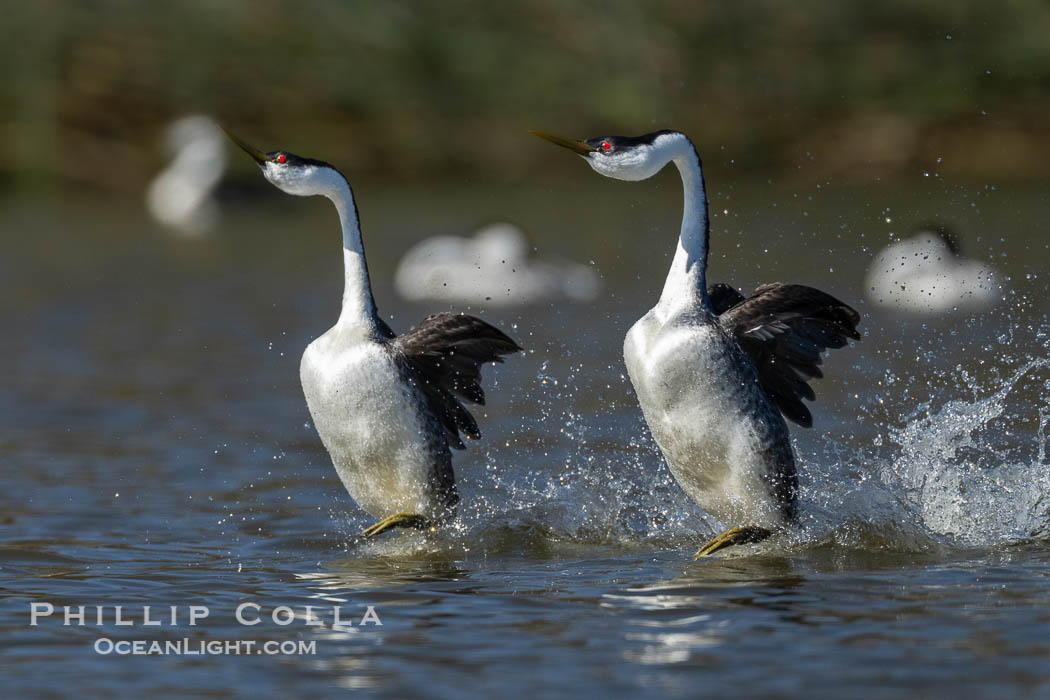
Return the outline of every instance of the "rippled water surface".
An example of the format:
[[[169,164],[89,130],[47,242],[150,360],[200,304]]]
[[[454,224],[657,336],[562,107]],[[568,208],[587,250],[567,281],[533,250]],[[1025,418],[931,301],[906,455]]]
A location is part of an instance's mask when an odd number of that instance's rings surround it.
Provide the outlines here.
[[[297,381],[301,349],[334,322],[341,285],[336,218],[322,200],[297,200],[266,190],[226,198],[222,232],[198,241],[169,237],[130,202],[5,203],[0,270],[4,490],[0,502],[0,638],[5,696],[325,696],[344,688],[385,696],[579,696],[810,695],[1001,697],[1050,694],[1050,486],[1045,441],[1050,381],[1044,272],[1050,260],[1043,229],[1050,207],[1040,186],[948,186],[939,182],[908,189],[761,186],[713,192],[712,281],[727,279],[747,289],[769,280],[820,285],[864,313],[862,342],[831,355],[817,389],[814,430],[794,430],[802,480],[802,529],[793,535],[692,563],[695,547],[719,528],[678,490],[645,428],[621,364],[624,331],[656,298],[677,231],[678,183],[663,178],[648,186],[613,183],[594,189],[462,187],[436,193],[367,186],[357,189],[380,310],[402,331],[441,305],[404,305],[388,285],[397,256],[426,234],[465,234],[471,225],[507,216],[526,227],[540,252],[595,263],[607,287],[599,302],[491,310],[483,314],[520,340],[527,352],[485,372],[490,404],[477,412],[484,439],[455,457],[463,503],[453,528],[429,536],[398,533],[364,544],[356,536],[370,521],[345,494],[314,432]],[[955,223],[970,255],[1000,266],[1004,301],[991,312],[903,318],[863,303],[863,270],[889,237],[933,216]],[[95,653],[98,640],[305,642],[313,653],[138,656]],[[85,625],[63,625],[62,607],[84,605]],[[32,603],[54,605],[56,613],[29,624]],[[207,606],[208,616],[190,624],[191,606]],[[134,625],[116,625],[115,605]],[[144,626],[143,605],[161,625]],[[239,625],[237,609],[260,623]]]

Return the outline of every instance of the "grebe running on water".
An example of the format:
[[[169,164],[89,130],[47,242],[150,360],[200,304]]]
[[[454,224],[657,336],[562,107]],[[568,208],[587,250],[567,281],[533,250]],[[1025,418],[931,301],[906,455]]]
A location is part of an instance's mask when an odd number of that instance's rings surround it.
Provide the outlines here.
[[[679,131],[661,131],[638,137],[609,136],[577,141],[538,132],[531,133],[580,154],[597,173],[617,179],[634,181],[647,179],[673,161],[682,176],[685,200],[681,231],[676,252],[658,304],[630,328],[624,343],[624,359],[646,421],[679,484],[702,507],[731,528],[701,547],[697,558],[731,545],[760,541],[795,522],[798,490],[796,468],[785,417],[808,428],[813,418],[802,400],[816,398],[806,381],[820,376],[821,352],[859,338],[857,312],[830,295],[810,287],[775,283],[760,286],[748,299],[727,284],[706,287],[709,229],[707,201],[700,159],[691,141]]]
[[[480,366],[522,349],[511,339],[492,325],[472,316],[443,313],[427,317],[418,327],[397,336],[378,314],[371,289],[355,202],[347,179],[330,164],[281,151],[264,153],[226,132],[229,137],[256,161],[268,181],[286,193],[302,196],[322,195],[333,201],[341,222],[345,285],[340,316],[334,327],[308,345],[301,362],[301,383],[313,421],[344,486],[359,506],[379,521],[363,532],[369,537],[395,527],[429,529],[453,517],[458,498],[449,448],[464,449],[460,433],[468,439],[480,438],[477,423],[461,401],[483,404],[486,398],[480,384]]]

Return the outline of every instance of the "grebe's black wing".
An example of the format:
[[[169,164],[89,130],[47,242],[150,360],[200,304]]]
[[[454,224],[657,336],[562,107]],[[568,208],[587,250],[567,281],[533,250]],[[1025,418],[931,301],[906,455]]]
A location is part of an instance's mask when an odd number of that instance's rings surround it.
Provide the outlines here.
[[[708,289],[708,295],[710,303],[716,315],[720,315],[737,304],[745,300],[744,295],[730,285],[725,283],[717,283],[712,285]]]
[[[753,294],[720,314],[719,323],[733,336],[752,359],[763,389],[786,418],[804,427],[812,427],[812,415],[802,400],[815,400],[815,395],[807,381],[824,376],[819,368],[824,350],[842,348],[851,339],[861,338],[855,327],[861,318],[854,309],[828,294],[808,286],[774,283],[758,287]]]
[[[495,327],[478,318],[462,314],[441,313],[427,317],[415,328],[393,339],[390,343],[405,359],[414,379],[423,391],[433,412],[442,423],[450,446],[460,450],[464,448],[460,433],[472,440],[481,436],[476,421],[461,401],[484,405],[485,399],[480,372],[482,365],[489,362],[498,363],[503,361],[501,356],[521,351],[517,343]]]

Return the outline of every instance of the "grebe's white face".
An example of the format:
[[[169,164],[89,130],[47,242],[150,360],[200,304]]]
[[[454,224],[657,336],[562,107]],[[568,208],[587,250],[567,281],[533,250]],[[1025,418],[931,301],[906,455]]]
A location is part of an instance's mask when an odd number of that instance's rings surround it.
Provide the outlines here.
[[[265,178],[276,187],[286,193],[299,196],[307,196],[323,194],[326,177],[324,171],[332,172],[330,168],[324,167],[309,163],[293,162],[287,153],[274,153],[273,157],[260,165]],[[295,158],[296,162],[303,160]],[[284,162],[279,161],[283,156]]]
[[[581,141],[576,141],[538,132],[532,132],[540,137],[567,148],[581,155],[594,170],[604,176],[627,181],[643,180],[653,176],[672,160],[693,147],[681,132],[660,131],[637,137],[611,136],[598,137]]]
[[[601,139],[599,143],[599,149],[583,157],[594,170],[604,176],[627,181],[638,181],[653,177],[669,160],[661,157],[657,150],[650,144],[640,144],[618,150],[608,139]],[[601,144],[610,144],[609,150],[601,150]]]
[[[251,157],[259,165],[266,179],[276,187],[289,194],[300,196],[323,195],[331,197],[338,195],[348,188],[348,184],[343,176],[332,166],[322,161],[306,158],[284,151],[263,152],[223,129],[227,136]]]

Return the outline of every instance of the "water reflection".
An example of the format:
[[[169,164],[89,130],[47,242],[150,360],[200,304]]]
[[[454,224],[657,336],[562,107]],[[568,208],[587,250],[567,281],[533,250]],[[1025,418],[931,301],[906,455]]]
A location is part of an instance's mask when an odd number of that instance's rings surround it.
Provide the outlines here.
[[[296,573],[297,580],[308,583],[309,588],[315,591],[316,597],[335,602],[346,602],[346,597],[340,596],[339,591],[358,591],[364,589],[381,589],[419,583],[461,581],[469,578],[469,573],[456,565],[456,561],[436,556],[423,558],[403,559],[381,558],[348,558],[328,562],[324,571]]]

